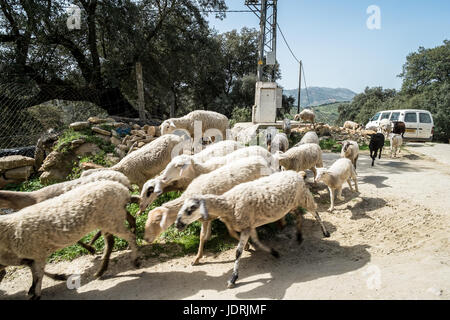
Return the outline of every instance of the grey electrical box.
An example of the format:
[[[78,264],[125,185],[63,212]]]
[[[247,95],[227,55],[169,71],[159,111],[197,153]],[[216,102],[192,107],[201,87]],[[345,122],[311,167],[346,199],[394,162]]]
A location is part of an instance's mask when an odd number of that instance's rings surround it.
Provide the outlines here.
[[[271,51],[266,53],[266,65],[275,65],[276,63],[276,57],[275,52]]]
[[[255,103],[252,114],[252,122],[257,123],[271,123],[276,121],[276,109],[281,108],[282,104],[282,88],[279,88],[275,82],[256,82]]]

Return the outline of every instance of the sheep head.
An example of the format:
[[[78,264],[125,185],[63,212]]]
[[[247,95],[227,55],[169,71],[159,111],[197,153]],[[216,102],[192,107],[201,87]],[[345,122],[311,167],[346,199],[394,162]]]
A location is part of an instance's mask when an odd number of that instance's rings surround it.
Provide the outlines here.
[[[167,184],[173,181],[178,180],[183,177],[187,177],[191,168],[193,167],[194,161],[192,157],[187,155],[181,155],[176,157],[168,164],[166,168],[161,175],[160,179],[162,183]]]
[[[144,240],[148,242],[148,243],[152,243],[159,235],[169,227],[171,223],[168,220],[168,209],[163,207],[158,207],[149,212],[147,221],[145,225]]]
[[[142,214],[150,204],[154,202],[158,196],[162,194],[164,186],[159,178],[154,178],[156,179],[151,179],[146,182],[143,187],[141,192],[140,199],[140,205],[139,212],[136,214],[138,215]]]
[[[208,211],[206,207],[205,200],[201,197],[193,197],[186,199],[184,203],[177,216],[176,222],[176,226],[179,231],[183,230],[191,223],[199,219],[207,220],[209,217]]]
[[[173,132],[176,128],[176,126],[173,121],[169,119],[170,120],[165,120],[161,125],[160,127],[161,131],[161,135],[167,134]]]

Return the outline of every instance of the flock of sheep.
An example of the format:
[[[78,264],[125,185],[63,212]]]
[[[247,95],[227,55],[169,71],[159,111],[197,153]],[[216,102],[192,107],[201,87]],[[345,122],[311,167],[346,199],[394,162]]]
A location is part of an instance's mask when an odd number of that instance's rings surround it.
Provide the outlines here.
[[[223,115],[209,111],[194,111],[183,117],[164,121],[161,126],[161,137],[124,157],[119,163],[110,168],[87,170],[78,179],[49,186],[34,192],[0,191],[0,208],[10,208],[18,211],[13,213],[0,215],[0,282],[5,275],[7,266],[27,265],[31,269],[33,281],[28,293],[32,299],[40,299],[43,274],[58,280],[66,279],[65,275],[44,272],[46,260],[53,252],[78,242],[91,252],[95,252],[91,244],[102,234],[106,242],[101,265],[95,277],[100,277],[107,269],[114,242],[113,235],[125,239],[129,244],[133,264],[138,268],[139,260],[135,232],[136,227],[135,218],[127,212],[126,205],[132,202],[139,203],[139,216],[162,194],[174,190],[184,191],[180,197],[150,211],[145,227],[144,239],[149,243],[153,242],[161,233],[174,223],[177,229],[182,230],[192,222],[200,220],[202,224],[199,248],[193,264],[198,264],[203,255],[204,244],[211,236],[211,222],[217,218],[225,224],[231,236],[239,240],[234,268],[227,287],[233,287],[238,277],[240,258],[243,250],[248,247],[250,237],[253,245],[278,257],[278,252],[260,242],[256,231],[257,227],[277,221],[284,225],[284,216],[290,212],[297,214],[297,241],[302,242],[302,208],[313,215],[319,224],[325,237],[330,237],[317,211],[317,204],[305,181],[305,170],[311,170],[314,175],[313,183],[322,182],[329,187],[331,203],[329,211],[334,210],[334,196],[343,201],[341,191],[345,182],[352,188],[351,179],[357,192],[356,166],[359,150],[358,144],[353,141],[344,141],[340,159],[327,168],[323,168],[322,155],[317,134],[313,131],[307,132],[298,144],[289,149],[290,122],[284,122],[284,133],[267,130],[268,150],[260,146],[244,147],[241,142],[232,139],[213,143],[198,153],[182,154],[187,142],[183,135],[173,134],[176,129],[183,129],[195,136],[195,121],[201,121],[201,135],[208,135],[208,130],[215,130],[225,136],[229,120]],[[89,244],[80,242],[80,238],[95,230],[100,230]],[[137,185],[141,191],[140,196],[130,196],[131,184]],[[370,149],[380,148],[376,134],[372,138]],[[398,144],[391,142],[391,147]]]

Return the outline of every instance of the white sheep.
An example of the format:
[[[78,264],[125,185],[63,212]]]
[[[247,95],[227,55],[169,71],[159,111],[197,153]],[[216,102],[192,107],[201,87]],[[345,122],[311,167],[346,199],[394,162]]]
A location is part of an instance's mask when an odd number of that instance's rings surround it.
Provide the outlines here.
[[[345,199],[341,196],[342,190],[342,185],[346,180],[352,192],[353,190],[350,179],[354,180],[355,188],[356,192],[358,192],[357,177],[356,171],[352,163],[349,159],[345,158],[340,158],[333,163],[328,169],[324,168],[318,169],[318,173],[315,182],[321,181],[325,183],[328,187],[330,194],[330,200],[331,204],[328,211],[332,212],[334,209],[334,203],[335,191],[337,190],[336,198],[342,201]]]
[[[389,136],[390,142],[390,149],[391,157],[396,157],[397,149],[399,154],[401,151],[401,145],[403,144],[403,140],[400,134],[395,134],[391,133]]]
[[[239,184],[257,179],[263,176],[269,175],[274,172],[268,165],[264,158],[258,156],[254,156],[237,160],[207,174],[202,175],[193,180],[181,197],[175,200],[169,202],[149,212],[148,218],[145,229],[144,239],[149,242],[154,241],[159,234],[165,230],[174,222],[183,202],[188,196],[206,194],[222,194]],[[198,253],[193,263],[197,265],[203,254],[204,241],[208,239],[211,233],[211,221],[203,221],[200,237],[200,241]],[[238,239],[238,237],[231,228],[230,234]]]
[[[319,138],[316,132],[314,131],[309,131],[305,133],[301,139],[295,146],[296,147],[297,147],[303,144],[312,143],[319,145]]]
[[[198,176],[212,171],[226,164],[241,158],[252,156],[263,156],[269,164],[274,168],[277,168],[276,160],[272,155],[272,154],[262,147],[258,146],[251,146],[249,147],[242,148],[222,157],[215,157],[203,163],[198,162],[190,156],[182,155],[178,156],[171,161],[161,175],[160,178],[162,182],[167,184],[182,178],[191,179],[191,180]]]
[[[118,163],[110,168],[105,168],[88,170],[82,173],[81,177],[85,177],[96,172],[103,170],[114,170],[122,173],[130,179],[130,183],[135,184],[141,189],[144,183],[158,174],[165,168],[172,158],[172,153],[178,154],[177,151],[180,151],[184,140],[179,136],[171,134],[167,134],[158,138],[139,149],[129,154]]]
[[[322,151],[319,145],[312,143],[307,143],[290,149],[284,153],[279,153],[275,154],[275,158],[279,161],[280,166],[284,167],[285,170],[304,171],[308,169],[312,171],[315,179],[317,173],[316,171],[316,167],[318,168],[323,167],[322,155]]]
[[[387,137],[391,131],[393,126],[392,122],[388,119],[381,119],[379,123],[378,130],[382,132],[385,137]]]
[[[286,118],[284,119],[283,120],[282,128],[283,132],[288,136],[286,137],[290,137],[291,133],[291,120]]]
[[[131,190],[131,185],[127,177],[123,174],[119,172],[110,170],[102,170],[94,173],[88,176],[56,184],[51,185],[35,191],[29,192],[0,191],[0,208],[10,208],[14,210],[19,210],[32,205],[55,197],[65,193],[82,185],[98,181],[115,181],[122,184]],[[87,250],[92,254],[95,254],[95,250],[92,245],[101,235],[100,231],[95,234],[88,245],[78,240],[78,244]],[[127,220],[134,229],[135,227],[134,218],[127,212]],[[136,202],[136,198],[133,197],[133,202]]]
[[[343,142],[342,141],[341,158],[347,158],[352,161],[352,163],[355,169],[356,169],[356,164],[358,159],[359,153],[359,146],[357,142],[352,140],[347,140]]]
[[[83,185],[57,197],[36,204],[25,208],[16,213],[0,216],[0,272],[7,266],[28,265],[31,269],[33,277],[33,283],[29,291],[32,299],[40,299],[42,280],[47,257],[52,253],[67,246],[72,244],[91,231],[101,228],[105,233],[105,248],[102,265],[96,276],[101,276],[106,270],[114,241],[113,234],[128,241],[131,251],[132,262],[137,266],[137,254],[136,237],[124,224],[127,214],[125,207],[130,200],[129,190],[124,185],[114,181],[99,181]],[[65,277],[60,275],[50,275],[60,279]]]
[[[361,127],[360,124],[356,123],[357,122],[349,121],[350,120],[346,121],[345,122],[343,127],[349,129],[355,130]]]
[[[304,122],[310,121],[314,126],[315,122],[315,114],[313,110],[311,109],[304,109],[304,110],[294,116],[294,120],[299,121],[297,120],[301,120]]]
[[[301,215],[297,209],[300,205],[314,215],[321,224],[322,230],[325,236],[329,236],[316,210],[317,206],[311,193],[305,185],[303,177],[304,173],[300,173],[290,171],[277,172],[269,176],[237,185],[222,195],[200,195],[188,197],[177,215],[176,226],[179,230],[183,230],[187,225],[199,219],[206,221],[217,218],[226,224],[228,229],[240,232],[240,239],[236,254],[236,258],[233,273],[228,283],[229,288],[234,286],[238,276],[238,270],[241,254],[250,236],[254,244],[276,257],[280,256],[278,252],[264,245],[259,241],[256,230],[257,227],[279,220],[291,211],[295,210],[301,222]],[[297,231],[299,242],[302,238],[299,227]]]
[[[192,138],[194,137],[194,127],[196,121],[201,121],[201,129],[202,137],[205,132],[211,129],[215,129],[222,134],[222,140],[225,140],[226,136],[226,131],[229,126],[228,119],[225,115],[215,112],[211,111],[199,110],[195,110],[182,117],[178,118],[171,118],[164,121],[161,125],[161,136],[172,132],[177,129],[183,129],[188,131]]]
[[[280,133],[274,128],[270,128],[266,130],[266,140],[269,152],[273,153],[276,151],[280,151],[284,152],[288,150],[289,148],[289,141],[287,135],[284,133]],[[274,148],[272,150],[272,146],[273,144]]]

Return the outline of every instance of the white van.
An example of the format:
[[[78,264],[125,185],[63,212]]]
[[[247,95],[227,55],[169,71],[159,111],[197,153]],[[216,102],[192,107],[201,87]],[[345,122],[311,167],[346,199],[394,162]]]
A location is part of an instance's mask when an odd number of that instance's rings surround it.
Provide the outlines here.
[[[366,129],[373,127],[378,127],[379,123],[382,119],[388,119],[391,121],[400,121],[405,123],[406,130],[404,136],[404,138],[411,140],[424,141],[431,141],[434,133],[434,125],[433,118],[430,112],[426,110],[410,109],[404,109],[400,110],[392,110],[380,111],[373,116],[366,125]]]

